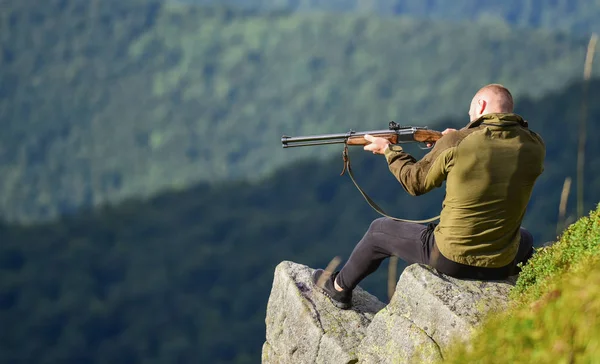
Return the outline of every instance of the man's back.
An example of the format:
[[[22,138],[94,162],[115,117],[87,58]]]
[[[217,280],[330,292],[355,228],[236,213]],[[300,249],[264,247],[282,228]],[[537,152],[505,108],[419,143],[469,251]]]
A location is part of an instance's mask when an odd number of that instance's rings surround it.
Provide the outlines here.
[[[520,237],[519,230],[535,181],[542,172],[545,149],[542,139],[536,134],[530,131],[521,117],[515,114],[488,114],[460,130],[447,136],[452,140],[446,142],[448,149],[442,154],[446,177],[446,195],[439,223],[434,232],[439,251],[448,259],[466,265],[497,268],[510,264],[517,252]]]

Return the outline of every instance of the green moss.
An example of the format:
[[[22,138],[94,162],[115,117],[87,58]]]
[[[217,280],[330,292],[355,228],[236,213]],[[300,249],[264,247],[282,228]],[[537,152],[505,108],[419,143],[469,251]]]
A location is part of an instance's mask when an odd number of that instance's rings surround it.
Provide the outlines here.
[[[470,346],[460,343],[456,343],[446,359],[447,363],[463,363],[467,362],[488,363],[498,362],[523,363],[600,363],[600,250],[598,246],[600,238],[600,206],[588,216],[581,219],[566,230],[559,242],[550,247],[539,250],[536,255],[524,268],[512,293],[511,309],[501,314],[489,315],[484,324],[478,329]]]
[[[523,268],[516,285],[511,294],[511,298],[524,302],[531,301],[538,298],[543,294],[551,290],[554,283],[554,278],[559,276],[577,267],[580,261],[586,257],[600,254],[600,203],[596,210],[591,212],[589,216],[581,219],[567,229],[556,244],[549,247],[538,249],[533,257]]]
[[[565,275],[551,292],[546,293],[543,298],[529,305],[522,304],[504,315],[495,316],[487,321],[478,334],[470,350],[465,346],[457,345],[447,358],[447,363],[463,363],[470,362],[485,363],[498,362],[499,352],[504,363],[599,363],[600,353],[600,257],[587,257],[578,270]]]

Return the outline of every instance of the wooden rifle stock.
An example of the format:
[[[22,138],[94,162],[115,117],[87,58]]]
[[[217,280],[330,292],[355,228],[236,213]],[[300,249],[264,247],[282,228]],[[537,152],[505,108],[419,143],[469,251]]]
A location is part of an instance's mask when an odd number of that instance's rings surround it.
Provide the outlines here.
[[[416,129],[412,135],[414,142],[433,143],[432,144],[442,137],[442,133],[437,131],[424,129]],[[347,145],[359,145],[363,146],[371,143],[365,139],[363,135],[358,135],[356,136],[350,136],[346,142]],[[399,144],[399,137],[397,133],[393,132],[379,134],[379,133],[374,134],[373,136],[384,138],[388,140],[392,144]],[[402,142],[408,142],[406,139]]]
[[[365,139],[363,135],[359,135],[357,136],[353,136],[349,137],[346,143],[348,145],[366,145],[371,143]],[[398,141],[398,137],[396,133],[385,133],[387,134],[383,134],[375,135],[375,136],[387,139],[391,143],[396,145]]]

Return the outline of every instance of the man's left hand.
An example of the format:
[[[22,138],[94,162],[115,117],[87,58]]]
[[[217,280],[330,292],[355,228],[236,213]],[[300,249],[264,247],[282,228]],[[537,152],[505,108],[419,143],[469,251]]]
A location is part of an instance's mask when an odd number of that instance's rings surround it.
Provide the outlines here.
[[[373,152],[373,154],[384,154],[390,143],[390,141],[384,138],[379,137],[375,137],[368,134],[364,136],[365,140],[369,141],[371,143],[364,146],[364,150]]]

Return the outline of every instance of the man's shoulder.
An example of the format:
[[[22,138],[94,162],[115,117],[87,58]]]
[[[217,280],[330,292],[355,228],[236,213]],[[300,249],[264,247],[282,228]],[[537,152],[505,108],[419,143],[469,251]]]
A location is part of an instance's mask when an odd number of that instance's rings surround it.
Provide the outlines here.
[[[450,147],[455,147],[459,145],[466,137],[478,130],[477,128],[462,128],[462,129],[454,131],[448,133],[438,140],[438,143],[442,142],[442,146],[449,148]]]

